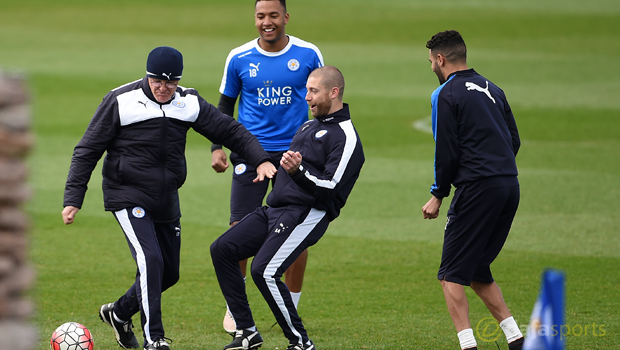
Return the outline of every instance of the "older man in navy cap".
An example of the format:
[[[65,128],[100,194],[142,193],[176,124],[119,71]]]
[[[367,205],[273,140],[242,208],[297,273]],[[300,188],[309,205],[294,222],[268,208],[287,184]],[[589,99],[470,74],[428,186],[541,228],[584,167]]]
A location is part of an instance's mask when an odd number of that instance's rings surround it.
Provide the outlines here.
[[[104,208],[112,213],[122,228],[137,266],[135,283],[115,302],[103,305],[99,312],[100,319],[113,328],[118,344],[124,348],[141,348],[132,330],[132,316],[140,311],[144,339],[143,346],[145,350],[170,350],[162,322],[161,293],[178,282],[181,231],[178,189],[183,185],[186,175],[185,147],[187,131],[191,128],[215,143],[222,144],[251,161],[258,171],[255,182],[274,177],[276,170],[267,154],[256,139],[246,128],[231,117],[224,115],[200,96],[196,90],[179,86],[183,68],[183,58],[178,50],[166,46],[153,49],[147,58],[147,73],[145,77],[112,90],[106,95],[96,111],[82,138],[74,150],[65,189],[62,217],[65,224],[71,224],[82,205],[91,174],[103,154],[108,152],[102,165]]]

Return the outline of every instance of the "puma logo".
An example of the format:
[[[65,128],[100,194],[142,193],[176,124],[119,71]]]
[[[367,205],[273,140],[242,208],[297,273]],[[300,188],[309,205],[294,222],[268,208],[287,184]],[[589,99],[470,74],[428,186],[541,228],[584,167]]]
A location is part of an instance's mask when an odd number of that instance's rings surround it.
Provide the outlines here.
[[[249,66],[256,69],[256,71],[260,71],[259,70],[260,61],[259,63],[255,65],[256,64],[250,63]]]
[[[167,73],[169,74],[163,73],[162,72],[162,76],[165,76],[169,81],[170,79],[170,75],[173,73]]]
[[[145,108],[147,108],[147,107],[146,103],[142,101],[138,101],[138,103],[144,105]]]
[[[486,81],[486,88],[482,88],[476,84],[471,82],[466,82],[465,85],[467,88],[467,90],[477,90],[477,91],[485,93],[493,102],[494,103],[496,103],[494,99],[491,95],[488,89],[488,81]]]
[[[281,223],[279,223],[280,228],[276,228],[273,232],[280,233],[288,228],[288,226],[285,226]]]

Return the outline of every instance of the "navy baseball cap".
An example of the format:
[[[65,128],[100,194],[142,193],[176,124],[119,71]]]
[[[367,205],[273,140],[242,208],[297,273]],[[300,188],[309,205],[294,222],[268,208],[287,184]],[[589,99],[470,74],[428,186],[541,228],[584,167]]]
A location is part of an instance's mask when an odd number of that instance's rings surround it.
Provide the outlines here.
[[[154,49],[149,53],[147,61],[147,75],[152,78],[164,80],[180,80],[182,76],[183,66],[183,58],[181,53],[177,50],[171,47],[166,46],[162,46]]]

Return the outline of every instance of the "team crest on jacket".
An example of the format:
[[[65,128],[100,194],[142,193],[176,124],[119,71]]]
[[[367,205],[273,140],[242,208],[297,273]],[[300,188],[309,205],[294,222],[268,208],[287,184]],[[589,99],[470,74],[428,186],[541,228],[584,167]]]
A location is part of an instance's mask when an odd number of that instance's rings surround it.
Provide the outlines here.
[[[322,130],[318,131],[315,135],[315,136],[317,139],[322,137],[326,134],[327,134],[328,131],[326,130]]]
[[[246,170],[247,169],[246,165],[242,163],[243,164],[238,164],[235,168],[235,174],[239,175],[243,174]]]
[[[300,65],[298,60],[294,59],[290,59],[287,64],[288,68],[292,71],[295,71],[299,69]]]
[[[181,101],[173,101],[172,104],[173,105],[176,107],[180,108],[184,108],[186,106],[185,102]]]
[[[134,207],[132,211],[133,216],[136,218],[143,218],[145,215],[145,211],[143,208],[139,207]]]

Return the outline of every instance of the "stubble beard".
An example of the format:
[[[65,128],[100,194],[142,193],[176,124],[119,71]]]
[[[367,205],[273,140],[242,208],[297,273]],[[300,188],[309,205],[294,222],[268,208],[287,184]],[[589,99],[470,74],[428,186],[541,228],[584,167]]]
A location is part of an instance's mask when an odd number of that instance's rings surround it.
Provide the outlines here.
[[[434,71],[438,78],[440,85],[443,85],[446,81],[446,80],[443,75],[441,71],[439,70],[435,71]]]

